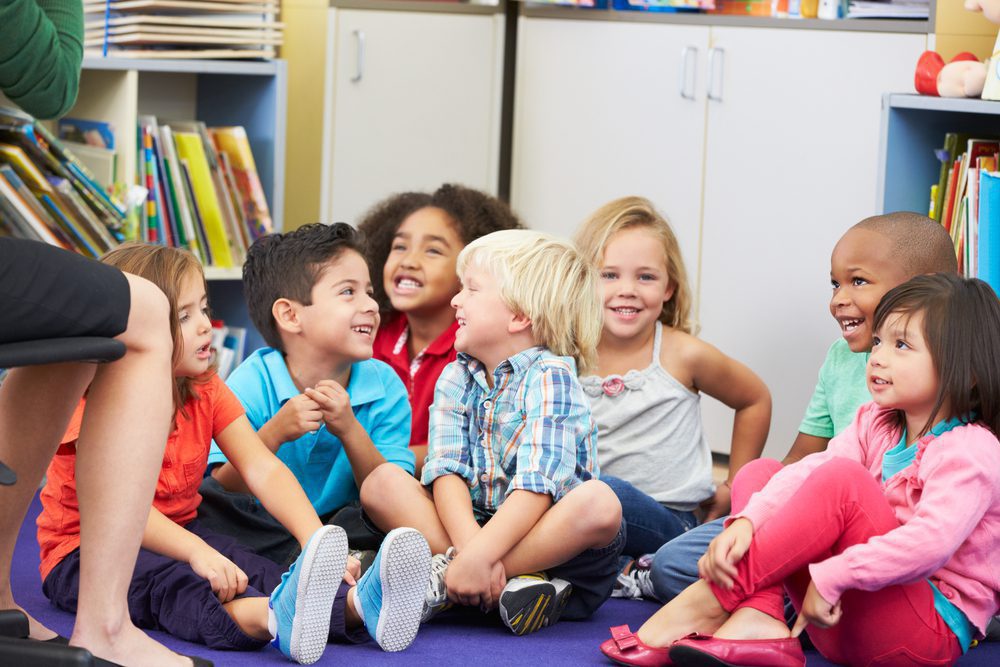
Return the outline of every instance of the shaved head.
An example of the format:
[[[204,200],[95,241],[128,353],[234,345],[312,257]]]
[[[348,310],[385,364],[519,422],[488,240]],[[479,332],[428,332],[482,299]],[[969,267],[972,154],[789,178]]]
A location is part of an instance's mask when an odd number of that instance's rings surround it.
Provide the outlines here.
[[[910,276],[932,273],[957,273],[956,253],[952,239],[941,224],[923,215],[911,212],[895,212],[867,218],[853,226],[880,234],[888,239],[892,247],[892,255],[900,263],[900,267]]]

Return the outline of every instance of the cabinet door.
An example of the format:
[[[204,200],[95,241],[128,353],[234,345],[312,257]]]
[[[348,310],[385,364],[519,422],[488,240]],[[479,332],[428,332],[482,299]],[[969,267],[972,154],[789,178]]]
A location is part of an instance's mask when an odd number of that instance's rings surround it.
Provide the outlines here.
[[[365,210],[391,193],[407,190],[433,190],[445,182],[456,182],[495,194],[497,185],[500,94],[502,63],[502,18],[498,15],[455,15],[431,13],[331,9],[331,16],[327,93],[325,132],[323,209],[329,220],[356,223]]]
[[[840,333],[828,310],[830,254],[836,241],[854,223],[875,214],[881,95],[887,91],[912,89],[914,65],[925,46],[925,36],[915,35],[747,28],[712,28],[713,47],[723,50],[715,57],[715,84],[710,92],[722,100],[709,100],[703,228],[701,305],[702,337],[759,373],[771,390],[774,408],[767,455],[782,458],[795,437],[827,349]],[[704,401],[704,419],[713,450],[729,452],[733,411],[711,400]]]
[[[600,21],[522,18],[519,25],[512,182],[512,204],[529,226],[571,236],[585,217],[607,201],[630,194],[648,197],[674,224],[691,277],[697,276],[697,253],[700,215],[705,104],[704,71],[708,34],[706,27]],[[686,94],[695,99],[682,98],[682,67],[687,57]]]

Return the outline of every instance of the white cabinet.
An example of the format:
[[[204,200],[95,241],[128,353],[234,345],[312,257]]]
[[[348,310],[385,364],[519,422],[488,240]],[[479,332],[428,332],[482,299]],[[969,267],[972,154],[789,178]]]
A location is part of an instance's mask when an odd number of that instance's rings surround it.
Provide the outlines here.
[[[596,21],[522,19],[519,24],[511,198],[512,205],[529,226],[570,237],[585,217],[606,201],[628,194],[646,195],[671,219],[693,278],[696,274],[701,198],[705,112],[704,77],[709,27]]]
[[[405,190],[433,190],[445,182],[455,182],[493,193],[497,190],[503,39],[503,14],[451,14],[435,12],[331,9],[325,87],[324,154],[321,209],[326,220],[356,223],[365,210],[390,194]]]
[[[766,454],[780,459],[787,452],[797,432],[827,349],[840,332],[829,313],[829,260],[834,244],[850,225],[877,213],[877,183],[881,96],[884,91],[910,89],[915,64],[927,41],[924,35],[717,27],[712,30],[712,48],[722,50],[716,57],[715,99],[709,99],[702,232],[700,311],[703,338],[753,368],[771,389],[773,402],[772,426]],[[727,451],[733,413],[710,398],[702,402],[708,439],[717,451]]]
[[[521,17],[519,31],[511,203],[531,226],[570,235],[589,212],[608,200],[630,194],[646,195],[669,217],[678,234],[697,299],[702,338],[754,369],[770,387],[775,409],[766,455],[782,458],[794,438],[828,346],[839,333],[829,314],[829,255],[837,238],[852,224],[875,213],[881,93],[912,88],[913,67],[926,45],[926,35],[789,28],[742,27]],[[702,402],[707,435],[713,451],[728,452],[732,423],[731,411],[708,397]]]

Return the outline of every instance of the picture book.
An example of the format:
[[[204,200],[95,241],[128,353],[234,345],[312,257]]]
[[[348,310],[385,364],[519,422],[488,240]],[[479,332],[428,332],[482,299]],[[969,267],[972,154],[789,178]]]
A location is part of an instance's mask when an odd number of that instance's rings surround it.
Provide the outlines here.
[[[191,184],[213,261],[213,265],[228,268],[234,265],[226,232],[225,224],[214,182],[201,138],[198,133],[178,130],[174,127],[174,137],[178,157],[187,161]]]
[[[227,155],[236,185],[245,218],[254,239],[272,232],[273,226],[269,210],[246,132],[243,127],[220,127],[211,129],[212,138],[218,151]]]

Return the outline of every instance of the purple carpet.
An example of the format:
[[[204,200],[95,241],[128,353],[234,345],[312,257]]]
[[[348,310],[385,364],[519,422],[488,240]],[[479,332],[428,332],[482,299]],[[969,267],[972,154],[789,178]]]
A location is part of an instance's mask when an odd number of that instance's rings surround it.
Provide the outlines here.
[[[635,630],[658,608],[656,603],[610,600],[587,622],[563,622],[529,636],[516,638],[501,624],[496,614],[485,616],[476,611],[448,612],[422,628],[413,645],[403,653],[385,654],[373,642],[357,646],[329,645],[319,664],[328,664],[413,665],[474,665],[478,667],[518,664],[571,665],[611,665],[598,650],[599,643],[609,636],[608,627],[627,623]],[[66,636],[71,633],[73,616],[53,607],[42,594],[38,568],[39,561],[34,522],[41,506],[36,497],[18,539],[14,556],[13,585],[16,598],[31,614],[54,630]],[[152,636],[178,652],[210,658],[218,666],[290,665],[276,649],[270,647],[254,652],[231,652],[215,651],[179,640],[163,633],[151,632]],[[960,663],[963,667],[1000,665],[1000,644],[988,644],[972,650]],[[832,665],[815,653],[807,653],[810,667]]]

